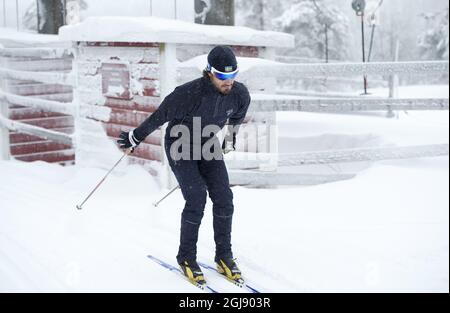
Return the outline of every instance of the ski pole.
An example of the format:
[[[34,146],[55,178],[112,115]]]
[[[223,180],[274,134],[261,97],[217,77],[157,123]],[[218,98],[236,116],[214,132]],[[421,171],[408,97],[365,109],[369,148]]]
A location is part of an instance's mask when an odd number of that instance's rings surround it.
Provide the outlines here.
[[[86,203],[86,202],[94,193],[105,180],[109,175],[118,165],[123,159],[126,156],[133,152],[133,150],[135,149],[131,148],[127,150],[126,150],[122,156],[115,164],[107,173],[103,178],[90,193],[86,198],[80,205],[76,205],[77,210],[81,210],[83,205]]]
[[[154,207],[156,207],[165,199],[171,194],[179,188],[181,187],[179,185],[174,188],[166,195],[160,200],[154,203],[153,202]]]

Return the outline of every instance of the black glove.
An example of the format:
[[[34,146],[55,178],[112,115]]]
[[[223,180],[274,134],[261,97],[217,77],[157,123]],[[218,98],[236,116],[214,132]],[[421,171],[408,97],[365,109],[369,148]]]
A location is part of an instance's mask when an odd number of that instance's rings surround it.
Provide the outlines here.
[[[226,135],[222,144],[222,150],[224,154],[226,154],[232,151],[235,151],[236,139],[236,133],[233,132],[233,134],[227,134],[227,137]]]
[[[131,152],[133,152],[135,147],[137,147],[140,143],[140,141],[136,139],[136,138],[133,133],[133,131],[127,132],[122,131],[120,135],[119,134],[119,138],[117,141],[118,144],[121,149],[127,149],[131,148]]]

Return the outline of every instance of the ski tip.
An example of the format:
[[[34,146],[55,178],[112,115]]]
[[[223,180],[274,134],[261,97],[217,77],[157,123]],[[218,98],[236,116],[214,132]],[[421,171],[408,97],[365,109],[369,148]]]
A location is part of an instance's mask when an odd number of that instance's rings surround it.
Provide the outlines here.
[[[204,283],[202,284],[193,282],[189,280],[188,280],[189,282],[198,288],[206,292],[213,293],[219,293],[219,292],[209,286],[208,283]]]
[[[217,291],[214,289],[208,286],[206,286],[207,290],[208,291],[212,293],[219,293],[219,291]]]
[[[241,288],[242,288],[246,285],[245,284],[243,280],[234,280],[230,279],[230,283],[231,282],[237,286]]]

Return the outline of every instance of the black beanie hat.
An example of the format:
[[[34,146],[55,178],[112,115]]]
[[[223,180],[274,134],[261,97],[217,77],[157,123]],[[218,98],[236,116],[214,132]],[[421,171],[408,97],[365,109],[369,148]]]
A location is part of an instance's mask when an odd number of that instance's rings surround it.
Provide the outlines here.
[[[213,67],[217,70],[221,72],[232,72],[237,70],[238,66],[237,62],[236,57],[232,49],[226,46],[218,46],[212,49],[208,55],[208,62],[209,66]]]

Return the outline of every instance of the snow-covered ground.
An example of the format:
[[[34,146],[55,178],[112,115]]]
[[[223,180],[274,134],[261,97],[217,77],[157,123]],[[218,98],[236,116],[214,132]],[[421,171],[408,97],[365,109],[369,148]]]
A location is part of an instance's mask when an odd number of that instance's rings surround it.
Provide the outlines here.
[[[274,189],[255,189],[234,186],[235,209],[233,243],[235,255],[246,278],[263,291],[280,292],[376,292],[449,291],[449,157],[368,163],[359,168],[357,176],[351,180],[309,187],[286,187]],[[178,246],[180,216],[184,202],[178,190],[157,208],[151,205],[168,191],[159,189],[155,180],[138,166],[122,167],[111,175],[80,212],[75,207],[107,171],[90,167],[62,167],[41,162],[26,163],[15,161],[0,161],[0,292],[23,291],[98,292],[102,291],[145,292],[195,292],[200,291],[145,257],[150,253],[174,264]],[[396,118],[387,119],[378,114],[353,115],[298,113],[279,113],[280,137],[280,152],[344,148],[366,146],[448,143],[448,112],[400,112]],[[199,260],[212,263],[214,252],[211,205],[208,201],[198,244]],[[240,292],[238,288],[205,271],[206,278],[220,290]],[[344,170],[338,166],[333,166],[334,171]]]
[[[383,162],[372,167],[353,180],[312,187],[267,190],[234,188],[236,210],[233,235],[234,251],[245,274],[261,290],[278,292],[327,291],[448,291],[448,219],[448,157],[404,162]],[[87,291],[196,292],[195,288],[145,258],[149,253],[174,263],[178,242],[180,213],[184,202],[180,193],[176,193],[157,209],[150,204],[163,194],[149,175],[133,165],[124,173],[115,173],[80,212],[74,207],[104,172],[93,168],[63,167],[42,163],[0,162],[2,176],[0,222],[0,291]],[[199,259],[211,262],[214,252],[210,203],[208,204],[199,240]],[[217,281],[206,272],[207,277],[223,290],[239,291],[225,282]]]

